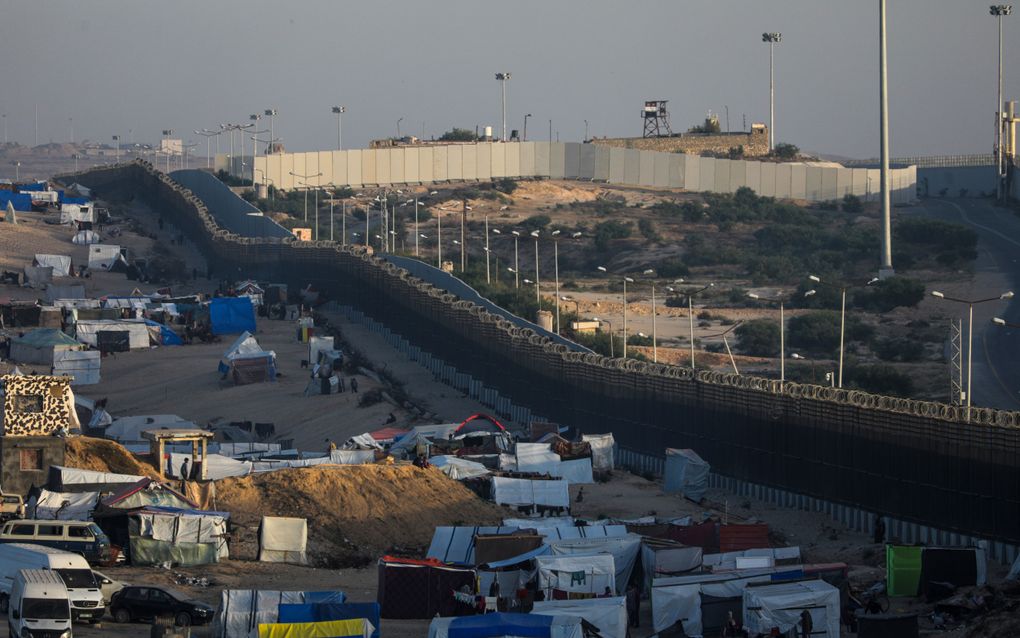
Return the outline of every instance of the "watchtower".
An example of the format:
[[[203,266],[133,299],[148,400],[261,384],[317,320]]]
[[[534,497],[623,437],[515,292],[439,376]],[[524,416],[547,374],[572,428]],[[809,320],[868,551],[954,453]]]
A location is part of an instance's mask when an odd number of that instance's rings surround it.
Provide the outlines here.
[[[667,100],[653,100],[644,102],[644,107],[641,113],[643,121],[643,138],[653,137],[672,136],[672,131],[669,122],[669,116],[666,108]]]

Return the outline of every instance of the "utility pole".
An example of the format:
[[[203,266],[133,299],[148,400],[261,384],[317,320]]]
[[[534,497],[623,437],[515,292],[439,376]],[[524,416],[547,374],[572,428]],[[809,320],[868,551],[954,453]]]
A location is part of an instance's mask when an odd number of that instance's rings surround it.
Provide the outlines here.
[[[495,73],[495,79],[501,82],[501,93],[502,97],[501,101],[502,105],[502,135],[501,140],[506,143],[507,139],[506,110],[506,84],[511,78],[511,73],[506,72]]]
[[[462,210],[460,234],[460,249],[461,273],[465,272],[467,263],[466,244],[466,223],[468,207],[467,204],[467,199],[462,200]]]
[[[332,106],[332,112],[337,115],[337,150],[342,150],[342,115],[346,110],[345,106]]]
[[[769,147],[770,153],[774,148],[775,133],[774,118],[774,45],[782,41],[782,34],[778,32],[767,32],[762,34],[762,41],[769,44],[770,58],[770,112]],[[728,119],[728,106],[727,109],[727,133],[729,128]]]
[[[881,173],[882,224],[883,228],[881,266],[879,272],[879,278],[886,278],[894,275],[892,260],[891,239],[891,210],[889,160],[889,134],[887,69],[886,0],[879,0],[880,26],[880,92],[881,108],[880,125],[881,147]]]
[[[991,5],[989,13],[997,18],[998,26],[998,60],[997,83],[997,102],[995,112],[996,122],[995,149],[997,173],[997,199],[1001,202],[1005,202],[1005,187],[1006,171],[1005,156],[1003,152],[1003,99],[1002,94],[1003,88],[1003,54],[1002,31],[1002,18],[1011,14],[1013,5]]]

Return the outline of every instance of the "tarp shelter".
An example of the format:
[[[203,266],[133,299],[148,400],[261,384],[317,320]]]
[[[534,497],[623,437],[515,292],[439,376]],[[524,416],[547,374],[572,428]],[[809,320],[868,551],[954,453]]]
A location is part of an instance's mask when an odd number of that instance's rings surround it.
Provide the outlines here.
[[[641,537],[634,534],[615,537],[555,540],[546,539],[552,555],[557,556],[588,557],[607,555],[612,556],[615,569],[615,591],[621,593],[625,591],[637,560],[641,545]]]
[[[566,598],[571,593],[602,595],[608,587],[611,593],[616,593],[616,569],[612,554],[598,554],[581,556],[563,555],[553,555],[539,556],[535,558],[538,570],[538,588],[545,590],[547,600]]]
[[[72,243],[76,245],[91,245],[100,243],[101,239],[97,233],[91,230],[80,230],[72,238]]]
[[[380,616],[380,605],[374,602],[364,603],[336,602],[306,602],[308,603],[279,604],[279,623],[318,622],[334,620],[364,619],[371,623],[374,628],[370,638],[379,638]]]
[[[559,455],[553,451],[549,443],[533,443],[517,442],[515,451],[517,471],[544,474],[565,479],[571,484],[588,484],[593,482],[591,459],[587,458],[563,461]]]
[[[568,482],[562,479],[544,480],[522,479],[503,477],[492,477],[493,498],[496,503],[520,507],[538,505],[550,507],[569,508],[569,497]]]
[[[222,297],[212,299],[209,303],[209,309],[212,332],[217,335],[230,334],[236,334],[246,332],[254,332],[256,327],[254,307],[249,297]]]
[[[52,267],[46,266],[24,266],[23,271],[25,284],[32,288],[40,289],[47,285],[52,281],[53,275],[53,271]]]
[[[275,380],[276,368],[275,352],[263,350],[255,338],[250,332],[244,331],[224,353],[217,370],[222,374],[230,376],[237,385],[271,381]]]
[[[91,520],[91,515],[98,503],[99,497],[99,492],[62,493],[41,489],[37,495],[30,498],[27,509],[28,518],[42,520],[77,520],[84,521]]]
[[[493,613],[484,615],[462,618],[434,618],[429,627],[428,638],[583,638],[582,620],[578,617],[534,614],[504,613]]]
[[[107,510],[132,510],[148,507],[162,506],[177,509],[186,510],[196,506],[181,493],[148,477],[144,477],[135,483],[126,485],[120,490],[101,501],[102,507]],[[103,475],[118,481],[128,475]],[[91,480],[86,475],[85,480]]]
[[[383,556],[378,562],[378,577],[377,600],[380,605],[382,619],[424,619],[439,616],[452,616],[474,613],[474,609],[457,601],[452,594],[465,586],[474,591],[475,583],[475,570],[471,568],[454,567],[435,560],[412,560]]]
[[[656,632],[664,631],[680,622],[687,636],[699,636],[718,633],[725,624],[730,612],[737,618],[742,614],[743,589],[750,583],[771,583],[773,570],[746,570],[724,574],[702,574],[653,580],[651,595],[653,627]]]
[[[113,490],[118,491],[127,486],[135,485],[146,477],[142,476],[110,473],[51,465],[48,476],[47,485],[52,491],[67,492],[100,491],[105,492]]]
[[[69,202],[68,200],[73,198],[65,197],[60,208],[60,223],[67,224],[82,222],[88,222],[93,223],[97,220],[95,218],[94,205],[90,202]]]
[[[987,577],[986,552],[981,548],[921,547],[886,545],[887,580],[890,596],[915,596],[920,594],[932,599],[939,597],[939,592],[949,589],[985,584]]]
[[[147,440],[142,436],[142,432],[153,429],[171,429],[192,428],[196,427],[195,423],[183,419],[176,415],[134,415],[115,419],[103,432],[104,437],[126,444],[143,443]]]
[[[602,638],[628,638],[628,620],[625,597],[612,597],[571,600],[549,601],[539,601],[534,603],[532,614],[552,616],[564,615],[582,618],[596,627]]]
[[[32,204],[31,193],[16,193],[6,190],[0,190],[0,207],[7,209],[9,214],[11,207],[16,211],[30,212]],[[9,216],[7,221],[12,221]]]
[[[276,624],[260,624],[258,630],[258,638],[369,638],[376,629],[367,619],[361,619],[336,620],[317,622]]]
[[[322,604],[339,604],[345,601],[346,596],[341,591],[319,592],[257,590],[234,590],[226,589],[221,592],[221,599],[213,625],[212,635],[216,638],[253,638],[258,636],[258,627],[262,624],[273,624],[279,621],[279,609],[282,605],[311,603]]]
[[[696,502],[701,500],[708,488],[708,478],[710,467],[694,450],[667,448],[664,476],[664,492],[669,493],[681,493],[687,498]]]
[[[650,593],[653,579],[677,576],[702,569],[703,551],[701,547],[690,547],[677,543],[665,540],[645,538],[642,544],[641,551],[642,568],[644,576],[644,590]]]
[[[35,254],[33,262],[33,266],[53,267],[53,277],[68,277],[71,273],[72,261],[70,256],[66,255],[40,254]]]
[[[74,351],[68,350],[53,352],[53,358],[52,373],[57,376],[70,376],[72,385],[87,385],[100,383],[101,355],[100,351]]]
[[[462,480],[487,475],[491,472],[483,464],[453,456],[443,455],[431,457],[429,460],[432,465],[454,480]]]
[[[149,332],[144,320],[106,320],[80,320],[75,324],[77,341],[104,350],[100,345],[108,343],[107,338],[103,333],[118,333],[122,336],[118,342],[123,345],[125,332],[127,349],[140,349],[150,347],[151,340]]]
[[[259,529],[259,545],[258,560],[262,562],[275,562],[297,564],[307,564],[307,519],[290,517],[275,517],[263,516]]]
[[[510,534],[488,535],[478,535],[475,539],[475,562],[480,565],[485,564],[491,565],[511,560],[524,561],[520,556],[531,555],[540,555],[548,552],[548,547],[544,547],[544,537],[529,531],[520,531]],[[539,549],[543,550],[537,554],[533,554]]]
[[[800,547],[771,548],[759,548],[704,555],[701,563],[707,567],[711,567],[713,571],[765,567],[770,567],[785,562],[789,564],[799,562],[801,557]],[[765,559],[767,564],[749,564],[755,561],[749,559]]]
[[[190,566],[215,563],[229,555],[226,539],[229,513],[161,507],[149,507],[129,513],[130,560],[133,565],[157,565],[168,562],[175,565]]]
[[[89,246],[88,253],[88,268],[98,270],[111,270],[114,264],[123,259],[120,245],[98,244],[99,243]]]
[[[589,443],[592,451],[592,464],[593,470],[601,472],[610,471],[614,468],[614,451],[615,441],[612,433],[602,434],[582,435],[582,441]]]
[[[53,366],[55,354],[70,351],[79,351],[83,349],[83,345],[61,331],[53,328],[39,328],[26,333],[20,337],[15,336],[11,339],[10,352],[10,360],[22,363],[39,364]]]
[[[782,635],[796,627],[799,631],[802,612],[806,610],[811,614],[813,627],[811,637],[840,638],[840,594],[837,588],[821,580],[809,580],[796,582],[759,585],[752,584],[746,587],[743,594],[744,626],[751,634],[768,634],[773,627],[778,627]]]
[[[46,299],[50,302],[56,302],[59,300],[84,300],[86,294],[84,285],[80,284],[73,284],[57,285],[53,283],[48,283],[46,287]]]
[[[437,526],[434,531],[433,539],[426,554],[427,558],[447,563],[452,563],[466,565],[475,565],[475,541],[477,536],[507,535],[519,531],[517,527],[497,526]]]

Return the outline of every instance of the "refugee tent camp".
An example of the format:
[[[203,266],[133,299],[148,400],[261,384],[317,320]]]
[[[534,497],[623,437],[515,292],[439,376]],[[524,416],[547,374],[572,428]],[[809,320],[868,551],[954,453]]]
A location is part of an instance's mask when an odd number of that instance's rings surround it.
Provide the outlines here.
[[[518,527],[506,526],[455,526],[439,526],[435,528],[432,540],[426,555],[428,559],[433,559],[446,563],[452,563],[468,565],[475,565],[476,536],[508,535],[518,531]]]
[[[91,519],[91,515],[98,503],[99,497],[99,492],[62,493],[41,489],[38,494],[30,496],[27,506],[28,518],[42,520],[75,520],[86,521]]]
[[[615,591],[624,592],[630,579],[641,545],[641,536],[634,534],[628,534],[624,536],[596,538],[553,540],[547,538],[546,542],[554,556],[593,557],[608,555],[612,556],[615,570]],[[595,593],[601,593],[602,589]]]
[[[50,328],[37,328],[19,337],[15,336],[11,340],[10,357],[13,361],[30,364],[54,365],[54,357],[56,353],[70,351],[79,351],[84,349],[83,345],[58,329]]]
[[[33,262],[33,266],[46,267],[52,267],[53,271],[52,275],[55,277],[68,277],[71,273],[72,261],[70,256],[64,255],[42,254],[35,254]]]
[[[498,504],[504,504],[519,507],[523,507],[539,505],[548,507],[565,509],[569,508],[569,500],[568,481],[561,479],[546,480],[534,479],[523,479],[504,477],[492,477],[493,500]]]
[[[130,542],[130,559],[133,565],[157,565],[168,562],[175,565],[190,566],[214,563],[229,556],[226,538],[229,513],[167,507],[150,506],[130,512],[128,526]]]
[[[79,230],[72,238],[72,243],[76,245],[90,245],[99,243],[101,240],[100,236],[95,232],[91,230]]]
[[[274,624],[280,621],[280,608],[286,605],[315,604],[341,604],[347,599],[343,592],[337,591],[313,592],[260,590],[256,589],[236,590],[224,589],[221,593],[221,599],[212,629],[212,635],[216,638],[250,638],[258,636],[258,626],[265,624]]]
[[[582,618],[596,627],[599,631],[602,638],[628,638],[626,601],[625,597],[612,597],[610,598],[595,598],[571,600],[543,601],[535,602],[531,613],[550,616],[572,616]]]
[[[483,615],[460,618],[434,618],[430,624],[428,638],[513,638],[517,637],[552,638],[583,638],[582,620],[573,616],[509,613],[492,613]]]
[[[452,593],[466,586],[473,592],[475,584],[475,570],[445,564],[433,559],[423,560],[403,559],[384,555],[378,562],[378,577],[377,600],[381,608],[381,617],[387,619],[425,619],[439,616],[452,616],[473,613],[473,608],[457,601]]]
[[[129,349],[149,348],[150,344],[150,336],[148,328],[144,320],[124,320],[102,319],[100,320],[79,320],[75,325],[77,341],[104,351],[125,351]]]
[[[600,595],[608,588],[611,593],[615,593],[616,573],[613,554],[598,554],[581,556],[564,555],[540,556],[536,557],[538,572],[538,587],[545,591],[545,599],[552,599],[565,593],[578,593]]]
[[[429,460],[432,466],[437,468],[452,479],[459,480],[488,475],[490,472],[483,464],[449,455],[432,456]]]
[[[253,333],[256,328],[254,309],[251,298],[246,297],[220,297],[212,299],[209,303],[209,312],[212,332],[217,335],[242,333],[246,332]]]
[[[840,594],[837,588],[821,580],[810,580],[785,583],[761,584],[750,584],[743,590],[743,626],[753,634],[757,633],[766,634],[774,627],[778,627],[782,635],[799,626],[802,612],[807,611],[812,619],[813,629],[810,635],[828,638],[840,638]]]
[[[611,471],[614,467],[614,451],[615,441],[612,433],[606,434],[588,434],[582,435],[582,441],[586,442],[590,445],[592,452],[592,462],[593,470],[598,471]]]
[[[687,498],[695,502],[700,502],[708,488],[708,478],[710,467],[694,450],[667,448],[664,476],[664,492],[669,493],[681,493]]]
[[[668,540],[645,537],[641,550],[642,569],[644,576],[644,592],[650,592],[653,579],[672,577],[702,569],[703,549],[699,547],[690,547]]]
[[[258,560],[262,562],[278,562],[296,564],[307,564],[307,519],[301,518],[263,516],[258,532],[259,542]]]

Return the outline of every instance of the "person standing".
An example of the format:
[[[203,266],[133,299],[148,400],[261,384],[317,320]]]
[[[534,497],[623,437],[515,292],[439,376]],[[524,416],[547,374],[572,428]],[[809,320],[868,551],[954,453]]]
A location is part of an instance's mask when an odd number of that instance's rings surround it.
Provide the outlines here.
[[[356,377],[352,377],[350,383],[350,385],[352,393],[357,393],[358,391],[358,383]]]
[[[810,638],[813,632],[813,620],[810,611],[805,609],[800,613],[800,632],[799,634],[801,638]]]
[[[180,469],[181,481],[187,481],[189,477],[189,458],[185,457]]]
[[[638,588],[635,584],[631,584],[626,591],[626,608],[628,615],[630,627],[635,628],[639,627],[640,603],[640,592]]]

